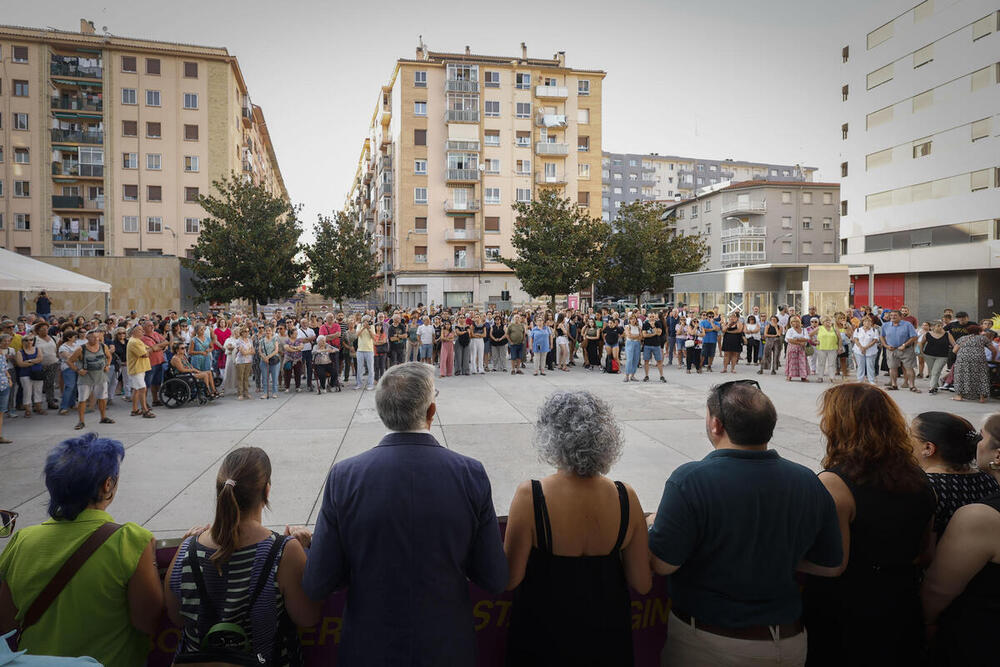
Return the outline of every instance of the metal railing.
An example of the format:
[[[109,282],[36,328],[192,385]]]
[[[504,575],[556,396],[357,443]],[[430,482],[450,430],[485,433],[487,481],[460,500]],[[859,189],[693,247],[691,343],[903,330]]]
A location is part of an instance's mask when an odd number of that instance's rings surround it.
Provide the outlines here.
[[[55,109],[78,111],[84,111],[103,112],[103,104],[102,100],[94,101],[78,97],[52,97],[50,108]]]
[[[104,166],[95,164],[81,164],[76,161],[67,161],[65,160],[61,162],[57,161],[52,162],[52,175],[61,176],[78,176],[103,177],[104,173]]]
[[[248,160],[243,160],[242,163],[242,170],[248,172],[252,171],[252,163]]]
[[[465,241],[472,242],[477,242],[481,239],[478,230],[472,229],[445,229],[445,240],[451,242]]]
[[[446,142],[446,151],[467,151],[476,152],[480,151],[480,142],[477,140],[456,140],[448,139]]]
[[[766,201],[734,202],[722,205],[720,211],[722,215],[742,213],[759,214],[766,213],[767,209]]]
[[[480,112],[477,108],[472,110],[466,109],[459,110],[453,109],[446,110],[445,119],[446,122],[473,122],[478,123],[480,120]]]
[[[454,258],[451,262],[445,262],[441,268],[455,270],[480,270],[482,265],[478,258],[471,258],[467,257],[464,261],[460,261]]]
[[[565,127],[567,124],[567,117],[563,114],[540,114],[536,116],[536,125],[542,127]]]
[[[480,175],[478,169],[446,169],[446,181],[478,181]]]
[[[75,233],[64,227],[59,231],[53,230],[52,240],[57,242],[66,241],[103,242],[105,241],[104,229],[103,224],[98,231],[82,230]]]
[[[66,76],[97,79],[102,79],[103,75],[103,68],[99,66],[80,66],[77,61],[67,60],[52,60],[50,67],[50,74],[56,76]]]
[[[445,81],[445,88],[446,92],[479,93],[479,81],[466,80],[449,79]]]
[[[445,211],[452,212],[458,211],[461,212],[475,212],[480,210],[480,200],[468,200],[461,202],[453,200],[446,200],[444,205]]]
[[[720,235],[722,240],[738,238],[764,238],[766,235],[766,227],[750,227],[738,226],[736,227],[721,230]]]
[[[543,172],[536,172],[535,179],[536,184],[563,184],[567,183],[565,174],[557,174],[553,175],[549,174],[548,175]]]
[[[53,128],[51,131],[51,141],[56,142],[65,142],[95,144],[103,144],[104,140],[104,133],[101,131],[80,131],[57,129]]]
[[[765,261],[766,257],[766,253],[762,251],[736,251],[738,252],[721,253],[721,262],[724,266],[736,264],[746,264],[759,263]]]
[[[568,97],[568,89],[564,86],[555,86],[537,85],[535,91],[535,95],[538,97],[563,98]]]
[[[568,155],[568,144],[564,143],[548,142],[536,142],[535,149],[535,153],[539,155],[558,156],[564,156]]]

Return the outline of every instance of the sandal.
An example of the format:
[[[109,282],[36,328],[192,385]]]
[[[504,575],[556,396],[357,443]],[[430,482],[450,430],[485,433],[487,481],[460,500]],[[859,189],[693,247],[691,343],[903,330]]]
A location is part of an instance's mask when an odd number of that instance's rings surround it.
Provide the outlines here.
[[[144,412],[143,411],[142,416],[144,418],[154,418],[157,416],[150,410],[148,410]]]
[[[889,385],[885,388],[888,390],[893,391],[898,390],[898,386],[894,385]]]
[[[81,421],[82,422],[78,422],[74,428],[74,430],[81,430],[85,427],[85,423]]]
[[[100,421],[99,423],[106,424],[111,424],[116,423],[114,422],[116,421],[109,417],[103,417]]]
[[[920,392],[922,391],[915,387],[910,387],[909,390],[910,391],[914,393],[922,393]]]
[[[143,414],[143,410],[132,410],[130,414],[132,416],[139,416]]]

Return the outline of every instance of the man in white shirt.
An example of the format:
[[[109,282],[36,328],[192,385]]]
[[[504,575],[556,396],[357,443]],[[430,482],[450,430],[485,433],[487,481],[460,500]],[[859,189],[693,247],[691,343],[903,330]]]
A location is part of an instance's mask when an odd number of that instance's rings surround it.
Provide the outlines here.
[[[421,319],[417,331],[420,344],[418,355],[418,359],[422,362],[428,364],[433,364],[433,347],[435,332],[434,328],[429,319]]]
[[[311,392],[314,390],[312,382],[313,375],[312,354],[312,344],[316,339],[316,332],[309,326],[309,322],[307,318],[302,318],[297,332],[297,341],[302,347],[302,356],[306,371],[307,386],[307,390]]]

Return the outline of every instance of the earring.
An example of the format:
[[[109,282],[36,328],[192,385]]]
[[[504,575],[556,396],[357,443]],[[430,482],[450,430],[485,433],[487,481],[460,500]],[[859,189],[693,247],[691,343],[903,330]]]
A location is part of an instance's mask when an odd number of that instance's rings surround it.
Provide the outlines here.
[[[988,465],[991,470],[1000,470],[1000,464],[996,461],[990,461]]]

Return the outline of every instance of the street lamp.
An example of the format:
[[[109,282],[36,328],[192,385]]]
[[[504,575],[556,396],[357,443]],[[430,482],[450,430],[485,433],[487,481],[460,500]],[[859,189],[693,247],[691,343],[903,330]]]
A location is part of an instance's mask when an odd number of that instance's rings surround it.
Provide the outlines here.
[[[176,257],[178,249],[177,236],[175,231],[168,225],[164,223],[163,228],[171,233],[174,239],[175,245],[175,250],[174,254]]]

